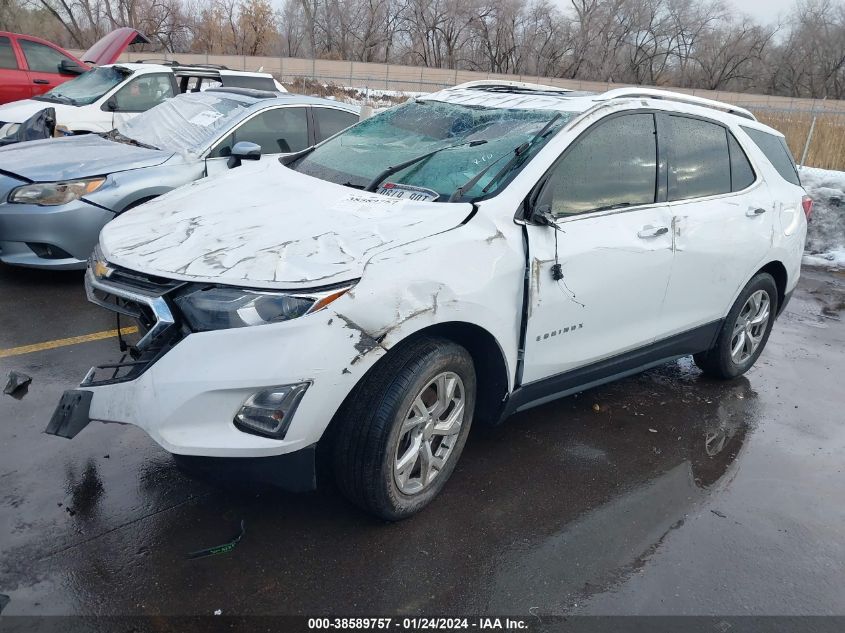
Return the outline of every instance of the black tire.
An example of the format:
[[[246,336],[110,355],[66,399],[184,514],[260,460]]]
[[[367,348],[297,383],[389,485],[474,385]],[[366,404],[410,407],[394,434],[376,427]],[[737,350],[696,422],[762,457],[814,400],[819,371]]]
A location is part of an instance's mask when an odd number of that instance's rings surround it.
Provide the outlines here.
[[[395,521],[411,516],[427,505],[441,490],[453,471],[463,449],[473,417],[476,391],[476,375],[472,358],[466,349],[446,339],[424,337],[395,348],[369,373],[346,402],[338,417],[333,444],[333,468],[339,488],[356,505],[386,520]],[[415,494],[406,494],[400,489],[394,476],[394,464],[401,439],[400,430],[418,394],[436,377],[445,372],[455,373],[461,379],[464,413],[459,432],[451,439],[451,449],[442,468],[426,487]]]
[[[694,362],[706,375],[723,380],[733,379],[743,374],[751,368],[764,349],[767,342],[776,317],[779,304],[779,298],[776,284],[772,276],[767,273],[759,273],[748,283],[739,295],[728,314],[711,349],[694,355]],[[769,316],[761,340],[752,354],[741,362],[737,362],[732,358],[731,349],[734,328],[741,313],[750,297],[759,290],[768,294],[769,304]]]
[[[148,196],[135,201],[131,203],[121,210],[118,215],[122,214],[126,212],[142,205],[158,197],[159,196]]]

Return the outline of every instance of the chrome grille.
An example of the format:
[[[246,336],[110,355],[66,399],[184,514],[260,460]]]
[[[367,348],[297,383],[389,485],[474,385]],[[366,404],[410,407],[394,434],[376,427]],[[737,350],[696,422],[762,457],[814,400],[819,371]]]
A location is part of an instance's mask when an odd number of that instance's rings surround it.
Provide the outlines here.
[[[111,268],[108,277],[96,277],[90,265],[85,278],[86,293],[90,301],[116,313],[119,332],[127,319],[137,327],[138,335],[137,342],[128,342],[123,333],[119,335],[121,358],[116,362],[92,367],[80,386],[94,386],[134,380],[184,337],[184,333],[177,323],[166,297],[167,293],[181,287],[184,283],[146,277],[121,269]]]

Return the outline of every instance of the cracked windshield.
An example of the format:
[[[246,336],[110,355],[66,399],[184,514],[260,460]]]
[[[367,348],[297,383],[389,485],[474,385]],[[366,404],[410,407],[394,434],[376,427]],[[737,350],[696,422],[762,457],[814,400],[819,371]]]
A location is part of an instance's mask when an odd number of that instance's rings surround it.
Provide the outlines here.
[[[408,198],[443,201],[472,199],[495,192],[527,163],[540,147],[567,123],[573,113],[544,110],[512,109],[468,106],[432,101],[410,101],[392,110],[365,121],[321,145],[299,162],[295,169],[324,180],[360,189],[367,189],[394,196],[394,189],[409,189],[414,193]],[[457,196],[453,196],[460,187],[466,188]],[[471,183],[482,171],[484,176]],[[398,170],[405,162],[410,164]]]
[[[43,95],[34,98],[38,100],[62,103],[79,106],[92,104],[114,87],[121,83],[130,73],[127,69],[117,66],[95,68],[57,86]]]

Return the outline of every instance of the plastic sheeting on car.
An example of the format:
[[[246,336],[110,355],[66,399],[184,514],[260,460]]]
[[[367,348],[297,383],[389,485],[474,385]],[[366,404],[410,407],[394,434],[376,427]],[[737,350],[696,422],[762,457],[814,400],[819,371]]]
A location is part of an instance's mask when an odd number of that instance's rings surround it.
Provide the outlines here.
[[[39,111],[20,124],[15,132],[0,139],[0,146],[4,146],[25,141],[44,139],[53,137],[55,131],[56,121],[56,113],[54,108],[49,107]]]
[[[190,93],[176,96],[137,116],[117,126],[118,131],[125,136],[150,146],[182,153],[196,154],[216,138],[221,130],[228,128],[232,122],[244,114],[251,103],[229,95],[202,93]]]

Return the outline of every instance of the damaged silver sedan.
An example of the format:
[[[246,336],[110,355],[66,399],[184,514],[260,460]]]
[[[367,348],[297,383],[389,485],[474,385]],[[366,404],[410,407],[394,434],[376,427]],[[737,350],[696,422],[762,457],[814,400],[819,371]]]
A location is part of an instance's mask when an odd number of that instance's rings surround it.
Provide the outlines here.
[[[175,97],[139,115],[106,134],[93,134],[21,143],[0,149],[0,262],[11,265],[55,269],[84,269],[102,227],[118,215],[183,185],[207,176],[212,178],[246,160],[300,151],[357,122],[359,108],[323,99],[245,89],[221,88]]]

